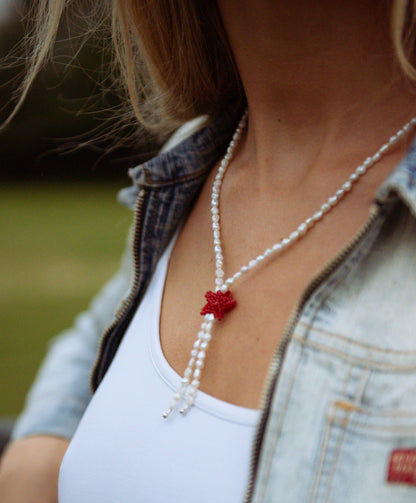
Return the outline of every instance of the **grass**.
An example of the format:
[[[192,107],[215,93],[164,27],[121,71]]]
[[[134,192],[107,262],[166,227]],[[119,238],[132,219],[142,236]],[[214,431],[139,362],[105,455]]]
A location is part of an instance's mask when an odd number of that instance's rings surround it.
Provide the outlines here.
[[[31,184],[25,182],[18,185],[4,185],[0,187],[0,378],[0,416],[16,414],[21,410],[26,392],[45,353],[48,340],[65,328],[70,326],[75,315],[86,308],[91,297],[116,270],[132,215],[130,211],[118,205],[114,197],[119,187],[110,184],[94,185],[66,184]]]

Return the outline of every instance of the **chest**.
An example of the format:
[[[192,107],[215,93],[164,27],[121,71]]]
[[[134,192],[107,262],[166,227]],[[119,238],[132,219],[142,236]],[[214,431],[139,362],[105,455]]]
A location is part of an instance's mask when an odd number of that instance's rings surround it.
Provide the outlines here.
[[[348,201],[283,253],[271,257],[241,277],[231,289],[238,306],[214,326],[210,346],[201,380],[201,390],[226,401],[252,408],[257,407],[270,362],[304,290],[316,275],[353,239],[368,217],[369,202],[364,197],[361,204],[357,204],[357,197]],[[170,260],[162,304],[160,330],[161,343],[165,356],[175,370],[183,375],[202,320],[199,313],[205,302],[205,291],[214,289],[215,273],[215,259],[210,216],[210,189],[212,181],[208,180],[190,215],[180,233]],[[225,277],[231,276],[247,263],[276,242],[289,235],[317,204],[314,200],[306,205],[300,201],[291,201],[289,212],[287,200],[271,200],[248,204],[244,194],[230,199],[235,203],[222,211],[222,237]]]

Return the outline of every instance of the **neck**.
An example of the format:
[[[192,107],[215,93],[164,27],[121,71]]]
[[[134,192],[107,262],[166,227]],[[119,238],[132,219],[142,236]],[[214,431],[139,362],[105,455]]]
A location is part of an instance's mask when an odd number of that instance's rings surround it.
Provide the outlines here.
[[[247,98],[249,113],[249,125],[245,145],[255,159],[258,168],[276,164],[284,153],[292,153],[302,145],[305,166],[310,166],[324,149],[348,149],[358,137],[366,148],[372,150],[409,119],[416,108],[413,90],[397,66],[389,34],[390,2],[369,2],[355,1],[345,2],[296,0],[291,2],[268,0],[219,0],[219,6]]]

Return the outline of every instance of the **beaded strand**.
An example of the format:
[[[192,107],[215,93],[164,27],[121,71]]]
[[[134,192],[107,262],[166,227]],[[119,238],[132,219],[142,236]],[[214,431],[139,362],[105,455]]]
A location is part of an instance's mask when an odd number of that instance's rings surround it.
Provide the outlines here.
[[[180,402],[184,402],[179,413],[184,414],[191,408],[194,403],[200,382],[200,378],[211,337],[211,331],[215,319],[221,320],[225,313],[234,308],[236,304],[229,289],[241,276],[254,268],[266,259],[279,253],[286,249],[302,237],[329,212],[350,192],[353,187],[367,172],[376,163],[416,124],[416,117],[413,118],[392,136],[373,156],[369,157],[359,166],[355,170],[337,191],[325,201],[315,213],[300,224],[288,237],[284,238],[244,265],[233,275],[226,279],[223,267],[224,261],[221,240],[219,201],[223,179],[226,171],[233,156],[235,148],[247,123],[248,111],[246,110],[241,118],[218,169],[212,188],[211,201],[211,209],[213,240],[216,267],[215,276],[215,292],[209,292],[205,295],[208,302],[201,312],[204,317],[200,330],[192,348],[189,361],[180,385],[171,402],[167,411],[162,414],[165,419],[176,409]]]

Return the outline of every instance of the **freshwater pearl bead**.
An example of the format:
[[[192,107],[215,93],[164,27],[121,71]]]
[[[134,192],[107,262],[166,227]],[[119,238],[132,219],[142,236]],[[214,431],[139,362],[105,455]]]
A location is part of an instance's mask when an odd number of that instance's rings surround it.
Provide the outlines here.
[[[307,230],[307,224],[305,223],[303,223],[299,225],[298,229],[297,229],[299,233],[303,235]]]

